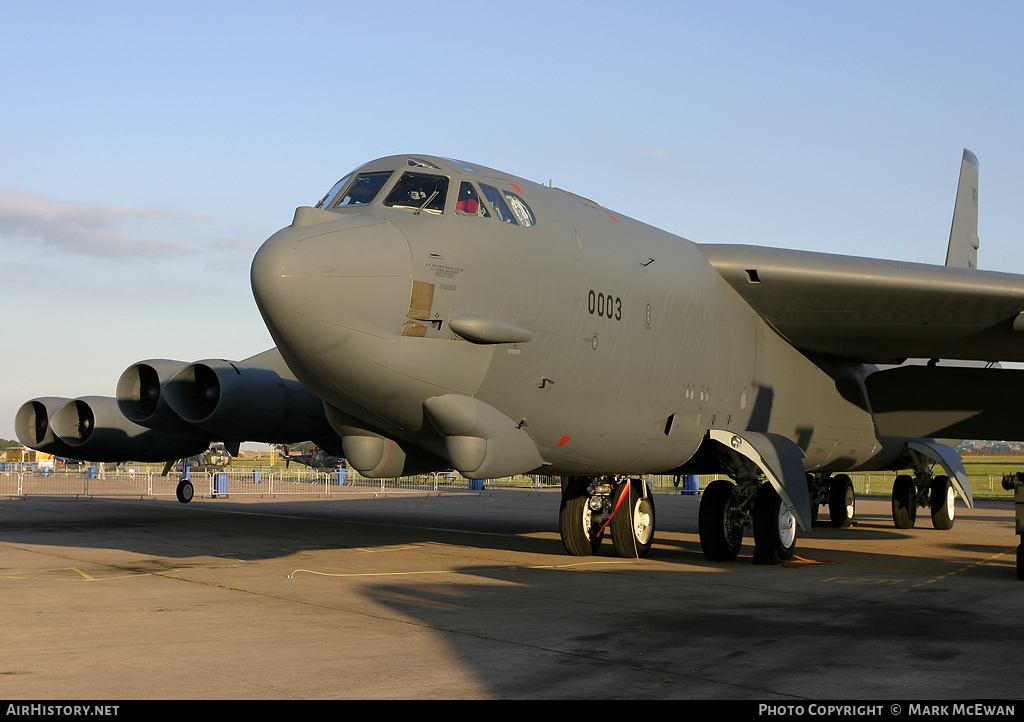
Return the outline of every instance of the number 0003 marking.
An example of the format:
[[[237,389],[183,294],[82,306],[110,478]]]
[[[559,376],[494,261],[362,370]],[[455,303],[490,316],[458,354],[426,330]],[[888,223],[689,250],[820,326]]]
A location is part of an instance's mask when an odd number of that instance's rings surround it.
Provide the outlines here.
[[[590,290],[588,297],[588,310],[591,315],[596,315],[618,321],[622,320],[622,299],[611,295],[597,292]]]

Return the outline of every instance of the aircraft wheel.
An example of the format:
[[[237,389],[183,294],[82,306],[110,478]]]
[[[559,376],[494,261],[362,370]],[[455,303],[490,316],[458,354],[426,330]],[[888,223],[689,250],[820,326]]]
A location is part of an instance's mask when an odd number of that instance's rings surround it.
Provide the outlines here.
[[[1024,544],[1019,544],[1017,548],[1016,557],[1016,571],[1018,580],[1024,580]]]
[[[913,478],[908,475],[898,475],[895,480],[892,491],[892,514],[895,528],[908,529],[915,527],[917,508],[915,497],[915,487]]]
[[[180,480],[176,489],[176,494],[177,500],[183,504],[189,503],[192,499],[194,495],[194,488],[192,484],[189,480]]]
[[[588,478],[571,478],[563,492],[559,514],[559,527],[562,543],[568,553],[575,556],[585,556],[597,553],[603,534],[597,536],[592,521],[592,512],[589,505],[590,498],[587,493]]]
[[[829,510],[832,527],[848,527],[852,525],[855,512],[855,492],[852,480],[844,473],[831,478],[829,486]]]
[[[653,498],[649,492],[643,497],[644,481],[624,482],[618,486],[613,509],[623,494],[628,495],[618,507],[610,523],[613,545],[617,554],[625,558],[638,558],[646,556],[652,546],[655,528],[655,511]]]
[[[948,476],[937,476],[932,481],[930,491],[930,500],[932,521],[934,528],[941,530],[949,530],[954,526],[956,492],[951,481]]]
[[[732,561],[736,559],[742,544],[743,536],[743,522],[739,515],[733,491],[733,484],[726,480],[720,479],[712,482],[706,487],[699,506],[699,536],[704,556],[711,561]]]
[[[754,502],[753,527],[755,544],[754,563],[772,564],[778,561],[787,561],[793,557],[795,551],[797,534],[797,523],[794,514],[782,504],[782,498],[770,483],[764,482],[759,488]]]

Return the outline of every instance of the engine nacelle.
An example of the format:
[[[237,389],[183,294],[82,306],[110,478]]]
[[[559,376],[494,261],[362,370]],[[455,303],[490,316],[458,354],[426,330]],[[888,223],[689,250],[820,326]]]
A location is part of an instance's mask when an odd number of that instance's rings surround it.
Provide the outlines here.
[[[53,434],[72,450],[71,457],[82,458],[82,454],[88,455],[91,460],[157,462],[179,459],[201,453],[209,446],[209,440],[178,437],[143,427],[125,418],[119,409],[116,400],[110,397],[89,396],[75,399],[65,404],[52,415],[50,422]]]
[[[274,370],[255,364],[222,360],[206,360],[191,364],[177,372],[162,388],[171,409],[185,421],[217,438],[272,443],[291,443],[330,435],[332,431],[326,419],[322,401],[297,381],[285,378]]]
[[[123,372],[117,383],[116,396],[119,409],[128,420],[145,427],[177,436],[212,439],[212,435],[198,429],[183,419],[171,408],[165,392],[166,386],[175,375],[187,366],[187,362],[164,359],[151,359],[136,363]]]
[[[58,397],[39,397],[31,400],[23,404],[16,413],[15,428],[17,437],[26,447],[56,456],[87,461],[99,461],[78,449],[73,448],[54,435],[51,423],[52,416],[61,408],[72,401],[71,399]]]

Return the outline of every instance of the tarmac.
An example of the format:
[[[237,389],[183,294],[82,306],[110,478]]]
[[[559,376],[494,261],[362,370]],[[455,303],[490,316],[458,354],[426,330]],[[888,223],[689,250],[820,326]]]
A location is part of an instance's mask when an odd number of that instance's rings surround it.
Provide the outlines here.
[[[925,509],[912,530],[894,529],[887,499],[858,499],[855,527],[818,526],[799,538],[797,564],[754,566],[749,537],[736,562],[712,563],[702,556],[697,531],[699,497],[656,493],[658,537],[647,559],[619,559],[607,539],[596,557],[568,557],[557,533],[558,491],[498,490],[430,495],[196,499],[188,505],[162,499],[26,497],[0,500],[0,700],[595,699],[729,699],[785,703],[833,700],[1011,700],[1024,695],[1019,651],[1024,637],[1024,583],[1016,579],[1013,503],[980,501],[976,510],[958,506],[953,530],[934,531]]]

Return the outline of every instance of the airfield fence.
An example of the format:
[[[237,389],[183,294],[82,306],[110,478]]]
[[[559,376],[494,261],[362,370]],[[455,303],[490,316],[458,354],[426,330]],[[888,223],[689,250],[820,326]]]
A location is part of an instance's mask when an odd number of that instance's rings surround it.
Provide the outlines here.
[[[218,498],[236,495],[274,496],[295,495],[330,497],[344,494],[365,493],[374,494],[473,491],[519,488],[556,489],[561,485],[558,477],[536,476],[519,476],[482,480],[467,479],[454,472],[385,479],[367,479],[351,469],[339,470],[266,470],[257,468],[243,471],[193,472],[189,475],[197,496]],[[165,497],[174,497],[180,474],[174,473],[165,476],[159,471],[140,466],[112,471],[99,466],[56,469],[38,468],[30,464],[0,463],[0,496],[10,497],[35,495]],[[647,475],[646,479],[652,490],[698,494],[719,475],[681,477],[669,475]],[[849,473],[858,496],[890,496],[896,472]],[[968,475],[974,498],[1013,498],[1013,492],[1002,489],[1001,475],[991,474]]]

